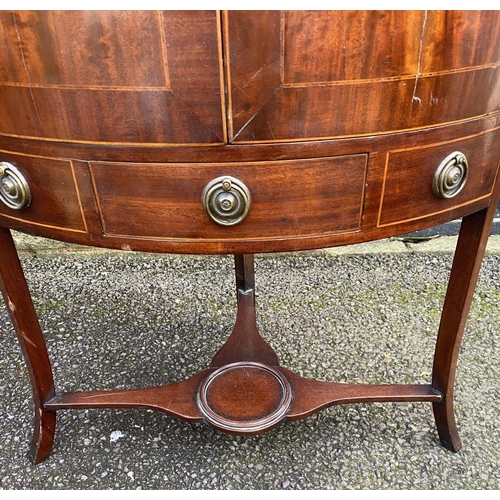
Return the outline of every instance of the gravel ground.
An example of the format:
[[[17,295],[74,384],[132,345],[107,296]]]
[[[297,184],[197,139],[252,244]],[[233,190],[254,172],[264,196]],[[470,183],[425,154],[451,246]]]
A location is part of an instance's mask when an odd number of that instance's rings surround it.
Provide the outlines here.
[[[0,354],[0,488],[6,490],[35,489],[148,489],[152,490],[231,489],[500,489],[500,306],[500,254],[489,254],[485,259],[461,351],[457,375],[455,402],[457,420],[464,448],[456,455],[439,446],[430,403],[357,404],[331,407],[305,420],[285,423],[264,435],[237,438],[219,433],[204,424],[189,424],[152,411],[124,410],[60,410],[54,448],[49,460],[33,467],[26,456],[32,432],[32,399],[26,371],[5,307],[0,308],[1,345]],[[230,332],[236,312],[232,258],[136,254],[119,252],[90,252],[28,251],[21,256],[52,359],[57,391],[138,387],[182,380],[205,368]],[[282,365],[302,375],[332,381],[380,383],[429,383],[439,315],[451,262],[451,254],[430,251],[418,252],[332,255],[324,252],[256,257],[257,315],[261,333],[278,352]]]

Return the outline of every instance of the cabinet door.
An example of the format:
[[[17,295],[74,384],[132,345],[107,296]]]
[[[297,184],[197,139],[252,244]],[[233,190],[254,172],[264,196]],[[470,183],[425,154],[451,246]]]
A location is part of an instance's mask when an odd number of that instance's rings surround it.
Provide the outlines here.
[[[222,143],[225,137],[222,95],[220,25],[217,12],[193,11],[1,11],[0,18],[0,133],[56,140],[113,143],[165,144]]]
[[[499,11],[418,11],[232,11],[225,14],[224,23],[228,71],[228,99],[230,122],[230,139],[234,142],[250,142],[316,139],[350,135],[367,135],[435,125],[476,117],[498,110],[500,105],[500,17]]]

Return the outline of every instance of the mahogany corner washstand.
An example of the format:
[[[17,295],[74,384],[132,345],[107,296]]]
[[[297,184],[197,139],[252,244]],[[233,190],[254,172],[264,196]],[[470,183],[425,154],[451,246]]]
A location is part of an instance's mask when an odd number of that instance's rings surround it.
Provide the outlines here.
[[[461,448],[453,411],[453,387],[460,343],[499,195],[500,123],[500,12],[496,11],[238,11],[220,12],[189,11],[0,11],[0,286],[27,364],[34,395],[35,427],[30,456],[36,464],[50,455],[58,410],[74,408],[149,408],[192,422],[205,421],[225,432],[247,435],[264,431],[287,419],[304,418],[335,403],[402,401],[431,401],[441,443],[453,452]],[[56,393],[47,349],[9,229],[74,243],[135,251],[235,255],[238,313],[233,332],[207,369],[190,379],[159,387],[130,390]],[[437,338],[432,376],[428,384],[360,385],[307,380],[280,366],[275,350],[260,337],[255,321],[253,253],[286,252],[357,243],[419,230],[463,217]]]

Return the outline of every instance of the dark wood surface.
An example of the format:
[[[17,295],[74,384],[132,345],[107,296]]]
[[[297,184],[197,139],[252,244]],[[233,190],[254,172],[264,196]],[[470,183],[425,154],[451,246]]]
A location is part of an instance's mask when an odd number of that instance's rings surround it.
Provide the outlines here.
[[[221,77],[219,16],[216,12],[195,11],[187,12],[125,11],[0,11],[0,36],[3,48],[0,55],[1,122],[0,132],[9,135],[57,140],[109,143],[223,143],[225,138],[223,112],[223,89]]]
[[[453,410],[453,386],[460,343],[500,191],[500,13],[496,11],[412,11],[0,11],[0,161],[12,164],[25,178],[32,193],[30,206],[16,211],[0,202],[0,285],[30,373],[35,405],[35,428],[31,453],[35,464],[49,457],[55,430],[56,410],[71,408],[150,408],[187,421],[205,421],[226,432],[246,435],[271,429],[284,420],[303,418],[334,404],[391,401],[431,401],[439,437],[446,448],[457,452],[461,446]],[[187,380],[165,386],[132,390],[56,393],[47,351],[9,229],[76,243],[128,250],[208,254],[234,253],[238,312],[234,329],[208,369]],[[273,347],[263,340],[256,326],[253,253],[303,250],[363,242],[432,227],[464,216],[437,340],[433,373],[429,384],[357,385],[304,379],[281,366]],[[250,188],[252,203],[248,216],[235,226],[220,226],[206,215],[202,201],[203,190],[214,178],[233,176]],[[469,177],[463,190],[454,198],[438,198],[432,188],[436,168],[454,150],[464,153],[469,163]]]
[[[490,85],[499,78],[500,46],[496,37],[485,36],[485,29],[491,29],[490,34],[500,31],[500,16],[499,12],[449,11],[396,11],[384,12],[362,11],[328,12],[323,11],[261,12],[248,22],[248,12],[228,12],[226,17],[224,38],[229,59],[230,137],[236,142],[253,142],[313,139],[364,134],[372,134],[424,127],[466,119],[497,111],[500,100],[500,91]],[[265,41],[252,45],[249,40]]]
[[[463,216],[488,206],[498,167],[499,118],[495,116],[456,125],[379,137],[301,144],[266,146],[240,146],[229,145],[197,155],[200,161],[179,161],[183,153],[177,153],[176,162],[84,161],[50,156],[52,145],[41,150],[29,142],[22,153],[13,153],[1,146],[2,159],[16,165],[26,176],[33,194],[32,206],[20,212],[0,204],[0,221],[4,226],[44,236],[77,243],[135,250],[192,253],[228,253],[289,251],[347,244],[388,237],[434,226]],[[203,211],[201,197],[204,186],[219,175],[235,175],[248,185],[254,200],[248,218],[235,227],[220,227],[210,220]],[[439,163],[452,151],[462,150],[470,160],[470,175],[467,185],[457,197],[445,200],[436,198],[432,192],[432,177]],[[159,151],[151,150],[154,160],[169,159],[171,149]],[[145,152],[131,151],[129,156],[144,159]],[[300,158],[290,160],[280,159],[295,154]],[[369,149],[369,157],[360,152]],[[252,161],[239,161],[249,156]],[[342,146],[348,154],[341,155]]]
[[[384,226],[413,219],[424,218],[435,213],[444,212],[475,200],[488,199],[491,195],[497,172],[497,150],[496,145],[500,139],[500,129],[495,131],[445,143],[431,144],[424,147],[394,150],[388,151],[378,226]],[[454,197],[446,200],[437,198],[432,191],[432,180],[436,167],[451,150],[459,150],[465,154],[470,164],[470,173],[464,189]]]
[[[163,239],[223,241],[230,240],[275,239],[301,237],[359,230],[366,172],[366,155],[348,156],[297,161],[203,164],[145,164],[91,163],[90,167],[102,220],[103,231],[106,236],[128,236]],[[248,218],[233,227],[223,227],[208,219],[201,202],[201,194],[209,181],[230,174],[247,185],[253,198]],[[132,174],[134,182],[129,182]]]

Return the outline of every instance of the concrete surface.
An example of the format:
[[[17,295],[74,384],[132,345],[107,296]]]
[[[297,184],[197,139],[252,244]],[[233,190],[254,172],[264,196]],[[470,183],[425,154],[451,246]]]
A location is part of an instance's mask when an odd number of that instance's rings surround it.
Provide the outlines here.
[[[237,437],[220,434],[204,424],[188,424],[151,411],[115,410],[59,411],[54,450],[47,461],[32,467],[26,456],[32,432],[32,399],[26,369],[4,306],[0,308],[0,488],[4,490],[210,490],[249,489],[316,490],[431,489],[494,490],[500,488],[500,237],[491,236],[460,354],[455,395],[456,415],[464,447],[457,455],[443,449],[438,442],[430,403],[357,404],[332,407],[304,420],[286,423],[261,436]],[[58,390],[107,389],[156,385],[184,379],[205,368],[230,331],[236,314],[232,257],[161,256],[91,249],[15,235],[48,347]],[[262,334],[278,352],[282,365],[308,377],[334,381],[380,383],[429,383],[437,327],[455,238],[450,237],[418,242],[391,240],[322,251],[256,257],[258,322]]]

